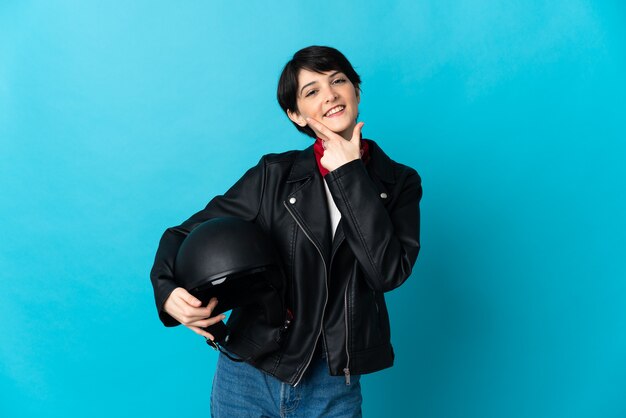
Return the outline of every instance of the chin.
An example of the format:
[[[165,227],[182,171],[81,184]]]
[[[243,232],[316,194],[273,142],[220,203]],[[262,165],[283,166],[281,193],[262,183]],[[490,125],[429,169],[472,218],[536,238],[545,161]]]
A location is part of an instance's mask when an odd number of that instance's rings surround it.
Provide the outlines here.
[[[353,126],[352,124],[343,122],[337,121],[337,123],[329,124],[325,125],[329,128],[334,132],[338,134],[339,134],[348,130]]]

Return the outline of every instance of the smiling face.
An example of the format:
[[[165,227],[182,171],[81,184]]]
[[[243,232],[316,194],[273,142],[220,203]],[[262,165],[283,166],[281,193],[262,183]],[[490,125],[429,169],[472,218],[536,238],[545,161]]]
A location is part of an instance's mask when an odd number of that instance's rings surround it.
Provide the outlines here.
[[[336,133],[349,140],[352,136],[358,114],[358,105],[360,101],[360,92],[343,72],[333,70],[320,73],[301,68],[298,74],[297,111],[288,110],[287,114],[292,121],[302,127],[307,126],[306,117],[310,117],[320,122]]]

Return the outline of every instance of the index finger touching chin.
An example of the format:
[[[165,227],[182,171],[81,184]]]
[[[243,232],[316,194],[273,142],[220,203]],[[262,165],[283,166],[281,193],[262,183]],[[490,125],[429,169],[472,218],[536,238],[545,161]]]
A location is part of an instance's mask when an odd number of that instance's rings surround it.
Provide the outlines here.
[[[320,132],[325,133],[324,131],[328,130],[328,128],[320,122],[310,117],[306,117],[307,124],[312,128]]]
[[[308,117],[306,119],[308,124],[314,131],[316,135],[322,139],[327,141],[332,139],[334,132],[322,123],[312,118]]]

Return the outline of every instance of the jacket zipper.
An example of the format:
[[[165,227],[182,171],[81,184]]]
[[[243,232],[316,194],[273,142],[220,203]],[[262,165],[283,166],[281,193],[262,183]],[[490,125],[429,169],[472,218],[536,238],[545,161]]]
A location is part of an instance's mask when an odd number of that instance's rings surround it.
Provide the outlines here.
[[[348,290],[351,278],[348,281],[344,295],[344,307],[345,329],[345,350],[347,358],[346,366],[343,370],[345,377],[346,385],[351,385],[350,376],[350,371],[349,367],[350,361],[350,356],[348,344],[349,340],[348,311],[347,298]]]
[[[287,210],[303,232],[307,238],[314,246],[318,252],[322,261],[324,265],[324,280],[326,291],[326,295],[324,303],[322,312],[322,316],[320,324],[320,329],[315,340],[317,341],[322,333],[323,327],[323,321],[325,310],[327,304],[328,298],[327,267],[321,251],[315,243],[308,234],[296,217],[292,212],[287,204],[283,200],[283,204]],[[295,384],[292,386],[296,387],[299,383],[301,379],[311,362],[313,356],[315,352],[315,346],[311,353],[305,366],[302,370],[300,374],[297,378]]]

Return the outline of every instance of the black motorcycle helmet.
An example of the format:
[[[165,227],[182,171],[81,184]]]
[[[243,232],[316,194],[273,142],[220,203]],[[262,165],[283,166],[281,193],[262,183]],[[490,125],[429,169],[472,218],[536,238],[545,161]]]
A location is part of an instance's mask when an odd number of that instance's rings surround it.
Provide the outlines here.
[[[232,310],[231,318],[246,311],[251,314],[263,316],[269,331],[263,338],[270,336],[263,351],[275,349],[291,320],[289,311],[284,307],[283,293],[285,284],[278,260],[270,239],[256,224],[237,218],[214,218],[203,223],[193,229],[183,242],[176,257],[174,275],[177,282],[205,305],[214,297],[218,298],[218,303],[211,316]],[[227,344],[231,328],[220,322],[205,329],[214,336],[215,341],[207,340],[207,343],[217,349],[221,344]]]

